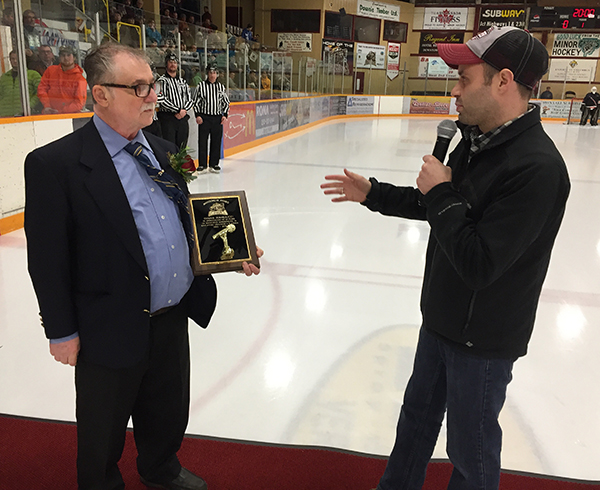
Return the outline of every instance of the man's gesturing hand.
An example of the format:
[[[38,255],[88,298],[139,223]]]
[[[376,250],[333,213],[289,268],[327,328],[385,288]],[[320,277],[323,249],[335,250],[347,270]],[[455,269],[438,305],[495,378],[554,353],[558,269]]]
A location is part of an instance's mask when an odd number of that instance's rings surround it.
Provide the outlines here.
[[[371,189],[371,182],[364,177],[348,170],[344,168],[344,175],[329,175],[325,176],[325,180],[331,181],[320,185],[326,195],[339,195],[339,197],[331,198],[332,202],[343,202],[347,201],[360,202],[364,202]]]
[[[422,158],[424,162],[416,182],[417,186],[423,195],[427,194],[435,186],[443,182],[451,182],[452,176],[452,170],[448,167],[442,164],[438,159],[431,155],[427,155]]]

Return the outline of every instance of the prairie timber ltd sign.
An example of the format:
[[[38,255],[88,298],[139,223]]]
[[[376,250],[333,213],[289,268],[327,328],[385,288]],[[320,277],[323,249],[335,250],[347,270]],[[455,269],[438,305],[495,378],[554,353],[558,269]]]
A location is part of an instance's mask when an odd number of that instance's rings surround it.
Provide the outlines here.
[[[420,35],[419,54],[428,54],[437,55],[438,53],[436,43],[451,43],[462,44],[464,40],[464,33],[453,33],[437,31],[430,32],[421,32]]]
[[[466,30],[467,26],[468,8],[439,8],[425,8],[423,27],[424,30]]]
[[[511,9],[507,8],[489,7],[481,7],[479,18],[479,31],[483,31],[486,30],[494,25],[499,26],[512,26],[524,29],[526,20],[526,10],[517,8]]]
[[[358,0],[357,11],[357,15],[399,22],[400,16],[400,7],[398,6],[367,0]]]

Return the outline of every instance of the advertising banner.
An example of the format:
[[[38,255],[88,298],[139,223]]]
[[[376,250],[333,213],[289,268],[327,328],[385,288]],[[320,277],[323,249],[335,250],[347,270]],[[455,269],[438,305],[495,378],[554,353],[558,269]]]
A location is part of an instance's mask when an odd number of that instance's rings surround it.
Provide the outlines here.
[[[326,64],[327,74],[334,70],[334,74],[339,75],[343,73],[346,75],[353,75],[354,43],[345,41],[337,41],[322,39],[322,59]]]
[[[346,114],[346,96],[329,96],[329,116],[344,115]]]
[[[480,10],[478,31],[484,31],[495,25],[496,26],[512,26],[524,29],[526,22],[526,8],[510,8],[488,7],[481,7]]]
[[[450,111],[450,98],[446,97],[411,96],[410,107],[409,114],[425,114],[448,115]]]
[[[540,99],[536,100],[532,100],[531,102],[540,106],[542,118],[550,118],[567,119],[570,109],[571,105],[571,101],[567,100],[557,100]]]
[[[360,43],[356,43],[356,67],[359,68],[385,69],[385,55],[386,51],[385,46],[379,45]]]
[[[453,33],[437,31],[438,32],[421,32],[420,35],[419,54],[430,54],[436,56],[438,53],[436,43],[451,43],[462,44],[464,40],[464,33]]]
[[[280,131],[283,131],[307,124],[310,120],[310,109],[311,107],[309,99],[293,99],[291,100],[281,101],[279,107],[280,112],[279,115],[279,125]]]
[[[566,59],[554,58],[550,60],[550,66],[548,80],[551,81],[564,81],[566,76],[566,81],[573,81],[588,82],[592,80],[596,71],[597,59],[570,59],[572,60]]]
[[[374,96],[348,96],[346,99],[346,115],[355,114],[373,114],[374,110]]]
[[[452,69],[439,57],[419,57],[419,63],[418,76],[421,78],[445,78],[458,79],[458,70]]]
[[[277,38],[277,49],[281,51],[292,52],[312,52],[312,33],[278,33]]]
[[[598,58],[600,54],[600,34],[575,34],[557,33],[554,38],[551,55],[553,57],[581,57]]]
[[[387,68],[387,75],[390,80],[395,79],[399,74],[399,64],[401,45],[396,43],[392,43],[388,43]]]
[[[314,97],[305,100],[310,100],[310,122],[314,122],[329,116],[329,102],[328,97]]]
[[[257,104],[255,110],[256,114],[255,133],[257,139],[274,134],[280,131],[279,124],[280,102],[271,102],[265,103]]]
[[[400,18],[400,7],[398,6],[367,0],[358,0],[357,11],[357,15],[361,16],[394,21],[398,22]]]
[[[223,125],[223,146],[226,149],[256,140],[255,121],[257,104],[236,104],[230,106],[229,116],[225,121]]]
[[[436,7],[432,8],[425,8],[425,12],[424,16],[423,25],[423,30],[466,30],[467,26],[468,8],[445,8]]]

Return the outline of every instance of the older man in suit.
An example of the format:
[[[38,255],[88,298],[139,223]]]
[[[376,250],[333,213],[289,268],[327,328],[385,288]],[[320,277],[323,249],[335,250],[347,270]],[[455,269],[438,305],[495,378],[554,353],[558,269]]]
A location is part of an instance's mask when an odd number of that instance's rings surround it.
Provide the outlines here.
[[[131,415],[138,454],[137,467],[143,483],[154,488],[205,490],[206,482],[181,466],[176,455],[184,435],[189,413],[189,369],[188,316],[206,328],[216,304],[216,288],[212,276],[193,277],[190,262],[185,181],[170,167],[167,153],[178,150],[171,143],[140,131],[152,122],[156,97],[152,72],[142,52],[118,45],[105,44],[89,53],[84,64],[94,101],[95,115],[89,123],[72,134],[30,153],[25,162],[26,192],[25,229],[27,235],[29,270],[38,300],[46,335],[50,340],[50,351],[57,361],[75,366],[76,402],[78,433],[78,484],[80,490],[109,490],[125,488],[117,465],[122,453],[128,421]],[[258,274],[258,268],[244,263],[245,275]]]

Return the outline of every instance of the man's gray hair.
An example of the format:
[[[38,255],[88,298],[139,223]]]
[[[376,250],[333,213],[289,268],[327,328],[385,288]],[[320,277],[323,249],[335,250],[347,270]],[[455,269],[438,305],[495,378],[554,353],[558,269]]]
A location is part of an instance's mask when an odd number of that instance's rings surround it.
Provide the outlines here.
[[[149,60],[143,51],[120,44],[112,42],[108,42],[97,47],[88,52],[83,63],[83,67],[86,73],[88,85],[91,91],[95,85],[99,85],[105,83],[114,83],[116,69],[114,59],[118,54],[125,54],[146,63],[150,64]]]

